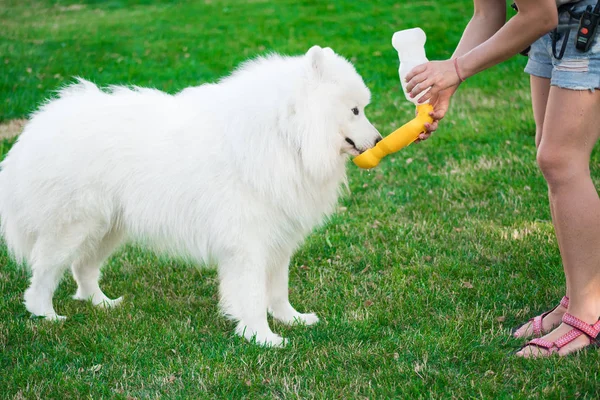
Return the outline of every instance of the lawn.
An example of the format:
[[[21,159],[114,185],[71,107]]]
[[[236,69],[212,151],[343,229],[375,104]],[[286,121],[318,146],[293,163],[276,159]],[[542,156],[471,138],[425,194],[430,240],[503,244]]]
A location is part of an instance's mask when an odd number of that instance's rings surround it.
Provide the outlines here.
[[[283,349],[264,349],[247,343],[233,334],[234,325],[218,314],[216,274],[130,246],[114,255],[105,266],[102,287],[109,296],[125,295],[123,306],[109,312],[69,299],[76,289],[73,279],[66,275],[53,300],[58,313],[69,317],[65,323],[54,324],[30,318],[21,302],[29,274],[11,261],[0,243],[0,397],[8,398],[593,398],[600,396],[600,353],[592,351],[564,359],[522,360],[511,355],[524,342],[510,338],[510,329],[557,303],[564,291],[562,268],[547,203],[547,189],[535,163],[534,128],[524,57],[519,56],[467,81],[456,96],[448,116],[432,139],[399,152],[368,173],[348,163],[350,194],[341,200],[337,214],[310,236],[291,262],[291,299],[300,311],[316,311],[322,321],[314,327],[271,325],[292,343]],[[300,55],[314,44],[330,47],[354,62],[374,96],[367,113],[381,132],[389,132],[414,116],[413,107],[402,96],[397,74],[397,56],[390,43],[394,31],[420,25],[428,34],[427,52],[430,60],[449,57],[473,9],[471,1],[260,1],[32,1],[0,0],[0,122],[25,117],[62,85],[79,75],[102,85],[119,83],[154,87],[173,93],[187,86],[217,80],[246,58],[273,51]],[[600,153],[594,152],[591,172],[600,188]],[[14,139],[0,141],[0,160],[9,149]]]

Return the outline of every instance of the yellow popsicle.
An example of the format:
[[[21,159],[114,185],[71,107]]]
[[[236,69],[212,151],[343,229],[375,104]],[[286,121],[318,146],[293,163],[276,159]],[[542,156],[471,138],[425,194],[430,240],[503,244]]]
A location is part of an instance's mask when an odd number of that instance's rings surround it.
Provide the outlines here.
[[[433,111],[433,106],[428,104],[417,105],[417,116],[413,119],[381,140],[376,146],[364,152],[352,160],[359,167],[365,169],[369,169],[377,166],[383,157],[396,152],[412,143],[418,138],[419,134],[425,131],[425,123],[433,123],[433,118],[428,114]]]

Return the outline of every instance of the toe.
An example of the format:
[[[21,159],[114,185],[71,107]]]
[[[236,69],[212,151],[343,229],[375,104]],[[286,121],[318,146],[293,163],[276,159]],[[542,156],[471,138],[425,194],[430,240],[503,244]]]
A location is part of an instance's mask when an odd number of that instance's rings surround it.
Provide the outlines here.
[[[513,333],[513,337],[517,338],[521,338],[530,336],[530,331],[531,323],[527,323],[516,329]]]
[[[549,351],[536,346],[526,346],[518,352],[516,354],[517,356],[525,358],[533,358],[544,357],[550,355]]]

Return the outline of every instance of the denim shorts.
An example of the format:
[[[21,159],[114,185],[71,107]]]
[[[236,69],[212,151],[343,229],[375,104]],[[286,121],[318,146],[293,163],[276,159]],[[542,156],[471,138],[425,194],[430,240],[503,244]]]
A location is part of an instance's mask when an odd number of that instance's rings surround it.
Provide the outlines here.
[[[589,51],[581,52],[574,47],[578,28],[579,20],[571,19],[566,11],[559,14],[559,23],[558,30],[560,37],[556,44],[556,55],[560,53],[567,31],[570,31],[562,59],[557,59],[553,54],[551,33],[545,35],[532,44],[529,53],[529,59],[525,68],[525,72],[534,76],[551,79],[551,85],[574,90],[592,90],[600,88],[600,26]],[[583,11],[587,5],[595,5],[597,0],[583,0],[575,4],[574,11],[579,12]]]

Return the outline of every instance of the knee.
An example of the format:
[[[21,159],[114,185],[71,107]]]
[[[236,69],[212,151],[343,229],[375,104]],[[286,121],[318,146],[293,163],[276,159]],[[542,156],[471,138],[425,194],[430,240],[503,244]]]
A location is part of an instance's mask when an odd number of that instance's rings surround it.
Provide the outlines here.
[[[547,146],[542,143],[538,148],[536,160],[538,165],[550,188],[559,186],[569,182],[580,173],[584,172],[586,167],[582,165],[581,158],[566,149],[554,146]]]

